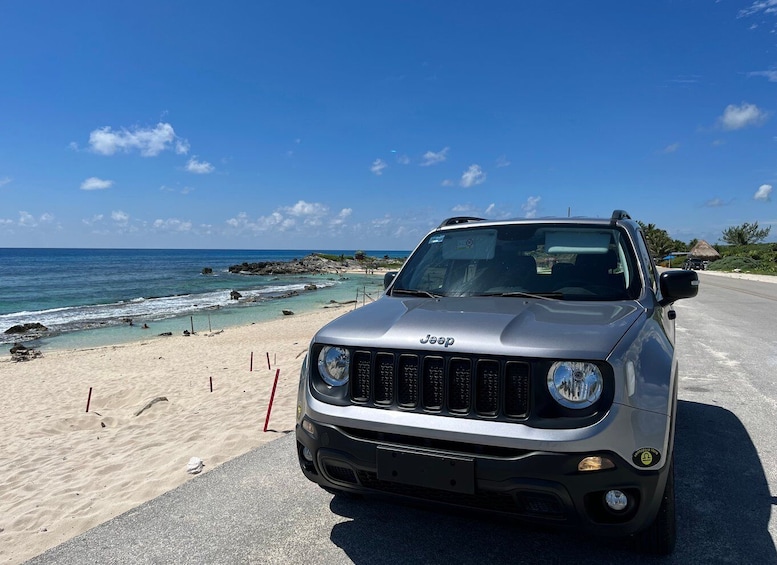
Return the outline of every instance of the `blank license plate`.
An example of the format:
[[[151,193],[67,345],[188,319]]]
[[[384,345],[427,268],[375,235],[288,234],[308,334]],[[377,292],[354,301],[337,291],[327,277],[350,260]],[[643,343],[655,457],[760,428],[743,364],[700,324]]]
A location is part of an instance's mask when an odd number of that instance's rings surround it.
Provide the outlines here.
[[[437,455],[378,446],[377,451],[377,471],[378,479],[397,483],[467,494],[474,494],[475,488],[475,467],[473,458]]]

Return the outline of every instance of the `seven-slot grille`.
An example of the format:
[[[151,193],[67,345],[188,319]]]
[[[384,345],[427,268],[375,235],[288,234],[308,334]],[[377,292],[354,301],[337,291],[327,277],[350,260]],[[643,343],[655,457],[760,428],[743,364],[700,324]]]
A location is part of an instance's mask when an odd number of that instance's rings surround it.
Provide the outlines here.
[[[356,350],[353,355],[350,382],[350,400],[356,404],[459,415],[476,418],[524,418],[528,417],[530,368],[528,363],[485,357],[466,357],[431,354]]]

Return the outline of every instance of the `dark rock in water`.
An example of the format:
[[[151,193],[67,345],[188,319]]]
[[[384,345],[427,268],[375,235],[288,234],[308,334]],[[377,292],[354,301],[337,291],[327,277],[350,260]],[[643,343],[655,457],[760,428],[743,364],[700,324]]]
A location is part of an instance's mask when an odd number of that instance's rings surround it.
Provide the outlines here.
[[[164,332],[157,335],[161,336],[171,336],[173,335],[172,332]]]
[[[191,334],[189,330],[184,330],[183,333],[184,336],[190,336]]]
[[[39,323],[26,323],[24,324],[15,325],[5,330],[4,334],[23,334],[31,332],[43,332],[48,331],[48,328],[43,325]]]
[[[287,316],[290,315],[294,315],[294,312],[290,310],[282,310],[283,315]]]
[[[308,284],[304,286],[304,290],[309,291],[317,290],[317,286],[314,284]]]
[[[213,273],[213,269],[209,267],[204,267],[201,272],[204,275],[208,275]]]
[[[230,292],[230,299],[233,300],[237,300],[242,297],[241,293],[240,293],[237,291],[234,290]]]

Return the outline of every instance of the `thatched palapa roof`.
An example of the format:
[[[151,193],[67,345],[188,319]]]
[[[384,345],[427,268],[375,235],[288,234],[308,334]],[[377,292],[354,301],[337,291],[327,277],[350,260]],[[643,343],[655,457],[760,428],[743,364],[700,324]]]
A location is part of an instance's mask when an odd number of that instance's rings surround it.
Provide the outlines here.
[[[695,257],[703,259],[712,260],[719,259],[720,255],[710,244],[703,240],[701,240],[690,250],[689,255],[691,257]]]

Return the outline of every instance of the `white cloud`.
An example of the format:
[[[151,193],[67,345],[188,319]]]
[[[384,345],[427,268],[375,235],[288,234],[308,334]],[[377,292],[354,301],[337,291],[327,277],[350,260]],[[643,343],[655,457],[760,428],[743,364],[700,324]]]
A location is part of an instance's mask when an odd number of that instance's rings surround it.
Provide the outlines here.
[[[113,185],[113,180],[104,180],[97,177],[89,177],[81,183],[80,188],[82,190],[90,191],[93,190],[101,190],[109,188]]]
[[[473,164],[464,172],[460,181],[460,185],[465,188],[467,188],[481,184],[486,181],[486,173],[483,172],[479,165]]]
[[[9,177],[3,177],[5,178],[0,178],[0,187],[4,186],[11,183],[13,179],[12,179]]]
[[[82,223],[88,226],[91,226],[102,222],[104,218],[105,217],[101,214],[97,214],[88,219],[82,219]]]
[[[420,166],[429,166],[437,164],[446,160],[449,147],[445,147],[439,152],[428,151],[424,154],[422,158],[423,160],[420,164]]]
[[[291,215],[299,217],[318,217],[322,216],[328,212],[328,208],[324,205],[320,203],[311,203],[301,200],[292,206],[283,208],[285,212]]]
[[[679,142],[675,142],[665,147],[662,151],[662,153],[667,154],[673,153],[677,151],[678,150],[680,146]]]
[[[19,218],[15,225],[24,228],[34,228],[39,226],[42,224],[48,224],[53,222],[54,216],[46,211],[37,218],[31,214],[25,211],[19,211]],[[11,226],[15,223],[12,219],[1,220],[3,224]]]
[[[398,155],[396,158],[397,163],[404,165],[406,165],[410,164],[410,159],[407,155],[401,154],[403,155]]]
[[[505,155],[502,155],[497,158],[496,163],[497,168],[501,168],[505,167],[510,166],[511,162],[507,159]]]
[[[710,208],[726,206],[727,204],[726,202],[721,199],[716,197],[709,200],[704,204],[704,207],[710,207]]]
[[[730,130],[735,130],[750,126],[758,126],[763,124],[768,118],[768,113],[759,109],[756,105],[743,102],[741,106],[729,105],[725,108],[723,115],[717,121],[723,129]]]
[[[188,160],[186,167],[187,171],[197,174],[208,174],[214,171],[214,166],[208,162],[204,161],[198,161],[195,155]]]
[[[37,223],[35,219],[32,215],[25,211],[19,211],[19,220],[18,225],[25,227],[33,227],[37,225]]]
[[[525,218],[535,218],[537,213],[537,209],[538,205],[542,198],[538,196],[529,196],[527,200],[521,207],[525,214]]]
[[[445,179],[441,182],[441,186],[448,187],[454,186],[455,183],[451,180],[449,179]]]
[[[177,138],[175,146],[175,152],[180,155],[184,155],[188,153],[190,149],[190,145],[188,141],[184,139]]]
[[[492,215],[495,209],[495,204],[493,203],[487,207],[485,211],[485,215]]]
[[[386,227],[395,222],[390,216],[384,216],[386,217],[373,219],[371,222],[372,226],[377,229]]]
[[[388,166],[384,160],[377,158],[372,164],[370,168],[371,172],[378,176],[382,175],[384,169]]]
[[[235,217],[226,221],[227,225],[239,231],[264,232],[271,230],[280,231],[300,230],[311,227],[328,227],[332,229],[337,229],[344,225],[346,220],[354,211],[350,208],[344,208],[335,215],[331,215],[329,207],[322,203],[312,203],[301,200],[291,206],[280,207],[267,216],[260,217],[255,220],[250,219],[246,213],[242,212]]]
[[[122,211],[111,211],[111,219],[118,223],[125,224],[129,221],[130,216]]]
[[[337,216],[330,221],[330,225],[335,226],[340,226],[344,225],[347,218],[351,216],[353,210],[350,208],[344,208],[339,212]]]
[[[750,5],[749,7],[741,9],[738,13],[739,18],[750,16],[758,13],[771,14],[777,14],[777,0],[757,0]]]
[[[768,71],[757,71],[748,73],[748,77],[759,76],[764,77],[770,82],[777,82],[777,70],[770,70]]]
[[[767,201],[771,201],[771,195],[773,188],[772,186],[767,184],[763,184],[757,190],[753,197],[756,200]]]
[[[177,232],[188,232],[192,231],[192,223],[188,221],[184,221],[173,218],[164,220],[160,219],[155,220],[152,225],[154,229],[162,231]]]
[[[137,128],[130,130],[123,128],[119,131],[113,131],[109,125],[91,132],[89,138],[89,144],[93,152],[105,155],[112,155],[118,152],[130,152],[134,150],[139,151],[141,155],[146,157],[155,156],[165,150],[172,149],[179,154],[186,154],[190,148],[187,140],[177,137],[172,126],[168,123],[159,123],[153,128]]]

